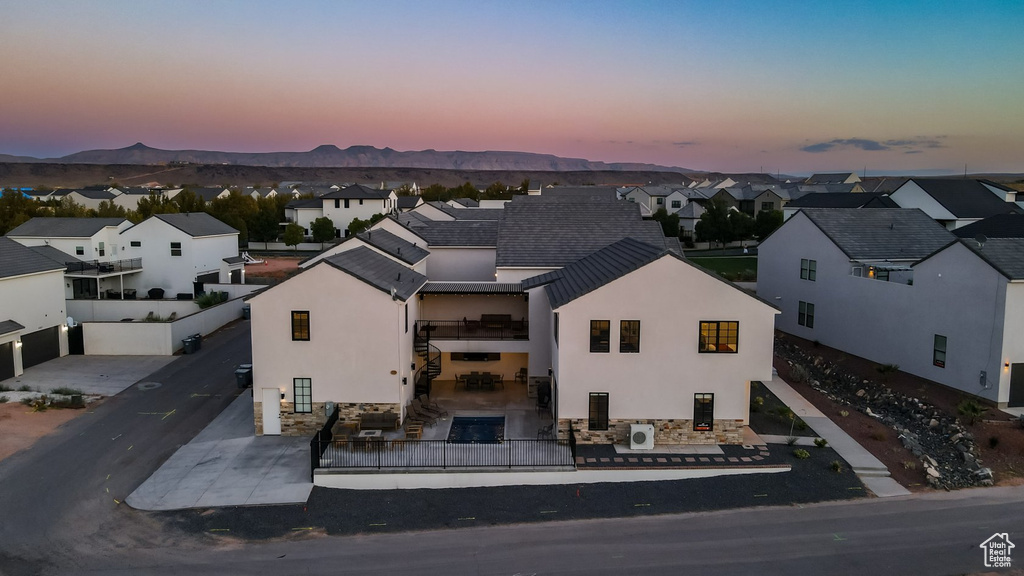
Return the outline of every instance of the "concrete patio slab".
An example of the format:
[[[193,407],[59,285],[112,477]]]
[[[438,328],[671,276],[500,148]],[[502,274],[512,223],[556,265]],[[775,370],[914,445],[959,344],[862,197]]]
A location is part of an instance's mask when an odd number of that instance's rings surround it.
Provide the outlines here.
[[[47,393],[56,388],[65,387],[77,389],[88,395],[113,396],[175,360],[175,356],[102,356],[68,355],[28,368],[22,375],[2,382],[5,386],[15,389],[24,386]]]

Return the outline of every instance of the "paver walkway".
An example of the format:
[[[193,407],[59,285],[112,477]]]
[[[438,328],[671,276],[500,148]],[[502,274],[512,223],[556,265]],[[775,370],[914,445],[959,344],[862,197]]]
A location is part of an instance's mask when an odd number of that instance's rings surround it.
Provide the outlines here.
[[[911,493],[890,477],[887,467],[776,374],[772,380],[762,382],[766,387],[802,419],[844,459],[867,487],[879,497],[886,497],[907,495]]]

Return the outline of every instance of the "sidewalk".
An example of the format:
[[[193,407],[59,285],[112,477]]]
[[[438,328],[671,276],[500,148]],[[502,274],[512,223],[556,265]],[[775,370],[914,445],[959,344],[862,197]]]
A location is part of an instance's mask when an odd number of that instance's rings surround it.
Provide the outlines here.
[[[309,476],[309,438],[254,436],[251,391],[245,391],[189,443],[182,447],[125,500],[133,508],[145,510],[171,510],[188,508],[305,503],[312,488]]]
[[[907,495],[911,493],[891,478],[887,467],[791,387],[774,373],[774,380],[761,382],[824,440],[847,462],[865,485],[879,497],[886,497]]]

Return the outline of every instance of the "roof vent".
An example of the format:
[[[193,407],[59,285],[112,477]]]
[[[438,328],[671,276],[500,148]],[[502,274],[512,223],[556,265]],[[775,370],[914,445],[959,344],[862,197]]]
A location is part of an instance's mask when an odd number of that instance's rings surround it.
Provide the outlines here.
[[[396,281],[401,282],[401,273],[399,273],[397,277]]]
[[[978,249],[983,249],[984,245],[987,241],[987,237],[983,234],[979,234],[975,237],[975,240],[978,244]]]

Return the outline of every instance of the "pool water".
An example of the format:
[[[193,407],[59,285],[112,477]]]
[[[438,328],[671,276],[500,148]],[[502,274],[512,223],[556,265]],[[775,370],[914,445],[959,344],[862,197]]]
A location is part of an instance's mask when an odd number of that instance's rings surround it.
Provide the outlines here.
[[[449,443],[492,444],[501,443],[504,435],[505,421],[505,416],[471,417],[455,416],[453,420],[447,439]]]

